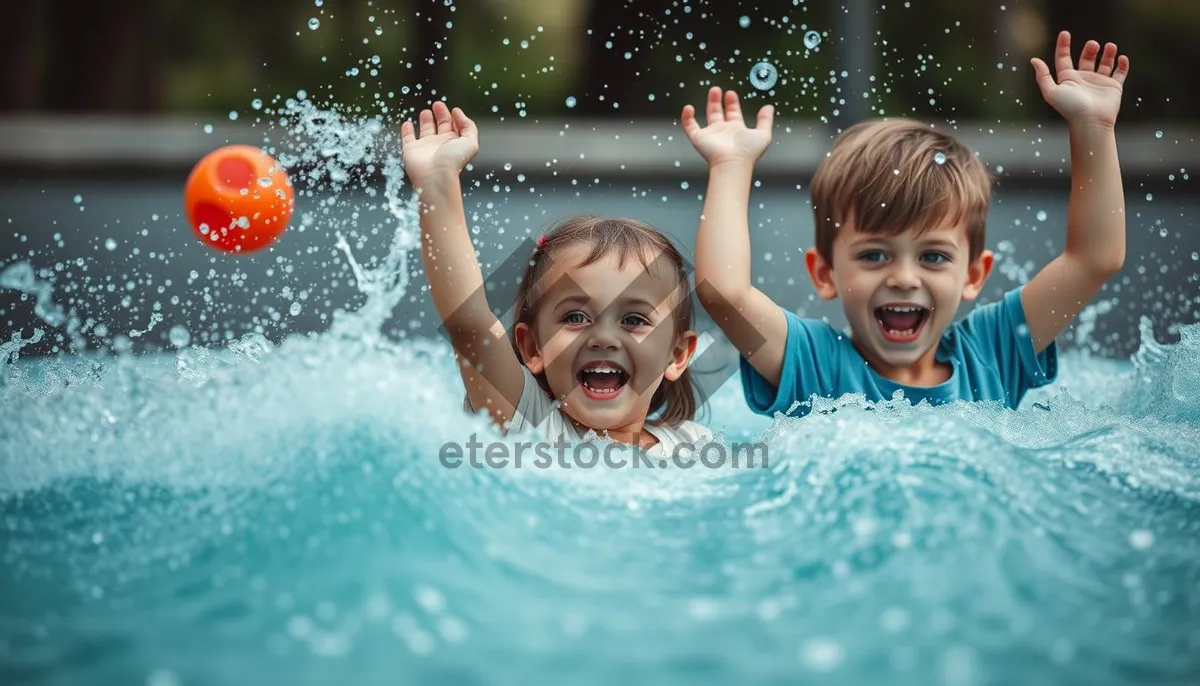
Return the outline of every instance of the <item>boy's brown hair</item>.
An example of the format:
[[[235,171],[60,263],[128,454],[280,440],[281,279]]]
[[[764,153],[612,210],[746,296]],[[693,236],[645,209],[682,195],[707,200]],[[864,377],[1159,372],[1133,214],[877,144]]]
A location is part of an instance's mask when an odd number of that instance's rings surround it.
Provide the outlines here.
[[[827,263],[832,263],[832,247],[838,227],[852,219],[857,230],[868,234],[894,236],[914,227],[918,232],[938,226],[944,221],[962,222],[967,228],[970,261],[976,259],[983,250],[992,176],[972,151],[949,134],[908,118],[871,120],[851,126],[838,137],[826,158],[818,165],[812,181],[811,194],[815,223],[816,250]]]
[[[510,328],[511,343],[518,359],[522,359],[513,333],[518,322],[532,325],[538,309],[538,285],[549,269],[551,261],[548,257],[555,251],[569,246],[586,245],[591,249],[579,267],[586,266],[611,254],[617,255],[621,265],[630,259],[637,259],[654,277],[671,279],[676,283],[677,299],[673,310],[672,323],[676,335],[692,328],[693,306],[688,287],[687,266],[684,257],[667,236],[646,223],[631,219],[582,215],[564,218],[541,238],[523,273],[515,299],[513,324]],[[664,380],[651,398],[648,413],[652,416],[661,409],[662,413],[657,419],[649,419],[648,423],[675,426],[684,421],[693,419],[697,410],[696,392],[690,369],[686,369],[676,381]],[[547,393],[552,393],[544,374],[534,375],[542,389]],[[648,259],[655,253],[661,256],[652,263]]]

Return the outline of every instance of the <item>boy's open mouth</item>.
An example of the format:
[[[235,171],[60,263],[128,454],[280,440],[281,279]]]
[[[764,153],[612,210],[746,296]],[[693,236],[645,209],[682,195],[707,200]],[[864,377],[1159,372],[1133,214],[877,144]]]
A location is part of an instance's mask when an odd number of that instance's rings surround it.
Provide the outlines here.
[[[891,342],[904,343],[913,341],[918,337],[930,313],[930,309],[917,305],[895,304],[882,306],[875,309],[875,317],[885,338]]]
[[[620,365],[606,361],[588,363],[577,373],[577,379],[586,394],[589,398],[601,400],[615,398],[621,391],[629,380],[629,374]]]

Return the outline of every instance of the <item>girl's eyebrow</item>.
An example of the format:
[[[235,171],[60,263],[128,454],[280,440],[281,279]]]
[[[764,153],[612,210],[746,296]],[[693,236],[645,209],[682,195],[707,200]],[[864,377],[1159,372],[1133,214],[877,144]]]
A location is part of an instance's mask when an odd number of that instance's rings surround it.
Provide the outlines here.
[[[657,307],[649,301],[641,297],[633,296],[623,296],[618,299],[617,304],[625,305],[641,306],[653,312]],[[585,305],[591,303],[591,298],[585,295],[573,294],[564,298],[557,303],[556,307],[560,307],[564,305]]]

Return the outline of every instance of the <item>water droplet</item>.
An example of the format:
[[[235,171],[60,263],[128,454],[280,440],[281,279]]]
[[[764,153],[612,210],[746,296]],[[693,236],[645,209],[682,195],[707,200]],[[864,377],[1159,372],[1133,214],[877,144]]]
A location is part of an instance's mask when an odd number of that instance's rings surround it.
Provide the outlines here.
[[[211,134],[213,131],[213,126],[210,124],[206,124],[203,128],[204,132],[207,134]]]
[[[775,86],[778,76],[776,68],[774,65],[768,62],[759,62],[752,67],[749,76],[751,84],[758,90],[769,90]]]
[[[1191,259],[1194,261],[1200,261],[1200,252],[1193,251],[1191,255]]]
[[[116,241],[111,238],[107,238],[104,244],[105,248],[109,251],[113,251],[116,249],[117,245]]]
[[[1046,221],[1047,217],[1047,213],[1043,210],[1039,210],[1036,215],[1038,221]]]
[[[1152,532],[1144,529],[1139,529],[1131,532],[1129,539],[1130,545],[1134,548],[1140,550],[1144,550],[1150,547],[1154,544],[1154,536]]]
[[[257,110],[261,109],[263,104],[261,99],[256,98],[251,101],[251,105],[253,109]]]
[[[947,159],[946,155],[943,152],[939,151],[934,154],[934,162],[939,165],[944,165]]]
[[[1146,200],[1148,201],[1152,201],[1153,199],[1153,194],[1151,193],[1147,193],[1146,196]]]
[[[190,334],[188,330],[180,325],[176,325],[171,328],[168,335],[170,343],[178,348],[185,348],[190,342]]]
[[[73,199],[75,204],[81,204],[83,200],[82,196],[78,194],[76,195],[75,195]]]
[[[1159,139],[1163,138],[1163,133],[1160,129],[1155,132],[1155,137]]]
[[[814,30],[808,30],[805,34],[803,39],[805,47],[808,49],[815,49],[821,41],[821,34]]]
[[[311,30],[317,30],[320,26],[320,20],[314,17],[309,19],[308,24],[308,28]]]
[[[299,302],[292,302],[289,308],[289,312],[292,316],[296,316],[300,314],[302,307]]]
[[[576,98],[573,96],[568,96],[565,101],[566,106],[569,108],[573,108],[576,106],[577,102]]]
[[[744,15],[739,18],[738,22],[741,28],[747,28],[751,25],[751,20],[749,16]]]
[[[237,111],[230,111],[228,115],[229,119],[233,121],[237,120],[239,115]]]
[[[681,189],[686,190],[687,190],[690,186],[689,182],[685,180],[680,183],[680,185]]]
[[[826,639],[811,639],[805,643],[802,649],[802,658],[808,667],[816,671],[829,671],[836,668],[842,662],[842,648],[837,642]]]
[[[178,676],[173,672],[169,670],[160,669],[151,673],[146,680],[146,686],[181,686],[182,682]]]
[[[1165,227],[1160,229],[1159,233],[1160,237],[1166,238],[1169,234],[1169,230]]]

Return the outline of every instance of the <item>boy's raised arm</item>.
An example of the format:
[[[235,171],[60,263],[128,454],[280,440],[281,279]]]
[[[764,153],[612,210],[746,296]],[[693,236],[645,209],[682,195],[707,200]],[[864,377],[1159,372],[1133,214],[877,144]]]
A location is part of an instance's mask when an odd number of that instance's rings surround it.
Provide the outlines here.
[[[524,385],[521,363],[506,339],[503,326],[487,305],[482,274],[467,228],[459,174],[478,149],[478,132],[473,122],[457,107],[451,112],[443,102],[435,102],[431,110],[424,110],[419,114],[420,134],[418,139],[411,122],[404,122],[401,129],[404,165],[419,199],[422,257],[433,301],[454,348],[469,401],[477,411],[486,408],[496,424],[503,425],[512,417]]]
[[[736,92],[713,87],[709,92],[707,102],[707,127],[700,127],[691,104],[684,108],[681,121],[684,132],[709,164],[709,181],[696,241],[696,290],[698,299],[746,360],[770,383],[778,385],[783,364],[787,333],[786,317],[779,306],[752,285],[748,206],[754,166],[771,141],[773,108],[765,106],[758,112],[756,128],[746,128]]]
[[[1130,61],[1125,55],[1118,58],[1116,44],[1108,43],[1101,54],[1098,42],[1089,40],[1083,48],[1077,69],[1073,68],[1070,52],[1070,35],[1065,30],[1059,34],[1055,50],[1056,83],[1045,63],[1036,57],[1031,60],[1042,96],[1067,120],[1070,144],[1071,187],[1067,221],[1067,237],[1064,252],[1039,272],[1022,290],[1022,302],[1036,353],[1043,352],[1105,284],[1123,265],[1126,246],[1124,198],[1114,129]]]

